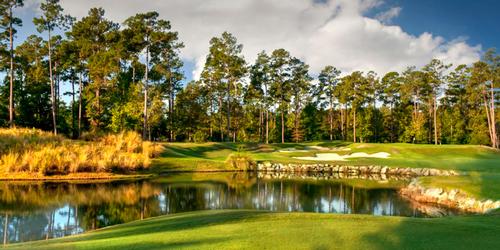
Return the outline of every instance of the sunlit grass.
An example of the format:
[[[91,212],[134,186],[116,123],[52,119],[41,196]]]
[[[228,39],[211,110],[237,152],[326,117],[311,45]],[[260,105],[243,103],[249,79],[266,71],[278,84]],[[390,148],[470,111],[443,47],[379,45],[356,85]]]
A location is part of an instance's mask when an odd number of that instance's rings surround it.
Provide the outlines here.
[[[304,149],[308,146],[339,147],[345,147],[351,149],[348,151],[333,151],[339,154],[349,154],[355,152],[375,153],[380,152],[388,152],[391,156],[387,159],[375,158],[355,158],[340,162],[333,161],[328,163],[343,165],[377,165],[393,167],[424,168],[434,168],[460,171],[463,175],[456,177],[434,177],[420,178],[425,186],[449,189],[458,188],[479,199],[500,199],[500,151],[486,147],[473,145],[424,145],[395,143],[397,144],[353,144],[345,142],[312,142],[310,143],[261,144],[251,143],[240,144],[230,143],[167,143],[161,157],[153,161],[151,171],[157,173],[173,171],[207,171],[234,170],[231,164],[227,164],[226,159],[243,147],[245,155],[258,162],[268,161],[280,163],[314,163],[314,161],[306,161],[297,159],[293,157],[313,156],[317,153],[324,153],[324,151],[312,150],[305,152],[279,152],[284,148]]]
[[[12,245],[6,249],[168,249],[261,249],[274,248],[285,249],[493,249],[497,249],[500,243],[500,219],[498,214],[483,216],[449,217],[432,219],[355,215],[300,213],[274,213],[244,210],[227,210],[223,211],[207,211],[184,213],[158,217],[111,227],[77,236],[45,241],[39,241]]]
[[[333,161],[328,162],[341,165],[385,165],[395,167],[409,167],[451,169],[463,171],[477,170],[484,171],[498,171],[496,166],[500,166],[500,152],[486,147],[470,145],[426,145],[404,144],[353,144],[338,142],[326,143],[317,142],[298,144],[294,143],[278,144],[258,144],[210,143],[165,143],[165,150],[161,157],[154,164],[157,171],[168,170],[222,170],[230,167],[223,164],[229,155],[238,151],[238,147],[243,147],[245,152],[257,161],[269,161],[283,163],[313,163],[315,162],[296,159],[294,157],[313,156],[318,153],[324,153],[324,151],[314,150],[307,150],[307,152],[280,152],[280,149],[287,148],[303,149],[309,146],[317,145],[334,147],[341,145],[347,147],[351,151],[333,151],[341,155],[356,152],[374,153],[381,152],[391,153],[390,158],[385,159],[373,158],[353,158],[346,161],[337,162]]]
[[[118,172],[128,172],[148,168],[152,158],[160,152],[160,146],[147,142],[143,142],[140,136],[134,132],[124,132],[117,134],[107,135],[99,138],[94,141],[76,141],[67,139],[34,129],[0,129],[0,173],[6,175],[18,173],[35,173],[42,176],[51,175],[59,175],[83,172],[101,173]]]

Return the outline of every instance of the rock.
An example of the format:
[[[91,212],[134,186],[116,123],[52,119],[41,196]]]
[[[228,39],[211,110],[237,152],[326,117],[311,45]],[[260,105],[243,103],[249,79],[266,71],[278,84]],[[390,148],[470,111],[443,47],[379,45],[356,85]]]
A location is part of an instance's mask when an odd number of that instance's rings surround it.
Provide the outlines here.
[[[440,175],[440,171],[435,169],[430,169],[429,171],[429,175],[432,176],[436,176]]]
[[[339,172],[342,173],[346,172],[346,168],[343,166],[339,166]]]
[[[383,167],[380,172],[382,174],[386,174],[388,169],[387,167]]]
[[[368,167],[364,166],[361,166],[357,169],[359,169],[359,172],[364,173],[370,172],[368,170]]]

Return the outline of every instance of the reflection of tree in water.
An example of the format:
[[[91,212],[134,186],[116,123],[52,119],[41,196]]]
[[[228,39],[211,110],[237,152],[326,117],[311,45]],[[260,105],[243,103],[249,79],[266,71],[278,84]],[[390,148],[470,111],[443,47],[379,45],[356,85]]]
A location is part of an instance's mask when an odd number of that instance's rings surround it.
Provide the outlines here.
[[[98,228],[105,226],[117,224],[148,217],[160,215],[158,201],[155,197],[160,193],[160,189],[151,185],[149,182],[141,181],[137,182],[130,182],[87,184],[51,183],[33,184],[25,183],[21,184],[17,183],[9,185],[5,184],[0,185],[0,210],[2,214],[2,234],[6,242],[15,242],[60,237]],[[7,230],[5,230],[5,221],[7,221]]]
[[[358,213],[388,215],[420,215],[409,202],[401,199],[395,190],[377,188],[371,189],[362,188],[362,185],[351,186],[344,182],[322,181],[305,181],[294,179],[257,179],[255,175],[240,173],[225,173],[216,175],[199,175],[183,176],[177,180],[168,178],[149,181],[128,181],[86,184],[55,183],[19,184],[0,184],[0,206],[1,232],[7,242],[15,242],[60,237],[112,225],[164,214],[206,209],[255,209],[277,211],[298,211],[340,213]]]

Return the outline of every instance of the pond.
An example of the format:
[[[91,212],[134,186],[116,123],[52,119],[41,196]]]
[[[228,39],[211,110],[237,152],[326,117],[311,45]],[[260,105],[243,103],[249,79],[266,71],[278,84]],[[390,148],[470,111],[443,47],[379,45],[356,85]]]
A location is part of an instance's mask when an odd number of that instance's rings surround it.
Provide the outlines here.
[[[299,176],[269,175],[237,172],[239,173],[212,173],[178,174],[154,179],[105,182],[1,182],[0,187],[0,235],[5,243],[21,242],[67,236],[103,227],[155,216],[190,211],[210,209],[253,209],[274,211],[361,214],[393,216],[430,217],[456,214],[458,212],[439,207],[415,203],[400,196],[397,191],[400,186],[408,184],[408,180],[386,180],[340,179],[334,176]]]

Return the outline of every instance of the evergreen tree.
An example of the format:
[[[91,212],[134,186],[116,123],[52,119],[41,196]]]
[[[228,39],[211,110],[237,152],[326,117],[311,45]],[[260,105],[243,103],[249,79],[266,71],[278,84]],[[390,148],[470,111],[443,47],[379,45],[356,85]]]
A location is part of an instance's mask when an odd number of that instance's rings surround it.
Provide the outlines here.
[[[341,71],[332,66],[326,66],[320,73],[318,78],[319,82],[316,89],[315,94],[320,101],[321,106],[325,106],[328,107],[329,136],[331,141],[333,140],[333,126],[334,122],[333,118],[334,116],[334,112],[335,98],[336,88],[339,82],[339,76]]]
[[[22,20],[18,18],[13,15],[13,9],[18,8],[23,6],[23,0],[0,0],[0,10],[2,14],[0,17],[0,28],[4,30],[4,32],[0,33],[0,43],[3,45],[4,40],[8,40],[8,44],[9,50],[8,55],[10,68],[9,66],[9,126],[12,127],[14,126],[14,95],[13,91],[14,77],[14,37],[16,32],[17,32],[14,26],[22,26]],[[4,49],[3,55],[7,54],[5,48],[7,46],[0,46],[0,54],[3,47]]]
[[[270,88],[270,95],[272,99],[277,105],[277,110],[280,114],[281,120],[281,143],[285,143],[285,114],[288,113],[292,92],[291,83],[291,70],[290,64],[291,58],[289,52],[283,49],[277,49],[272,52],[270,60],[270,69],[272,82]]]
[[[49,76],[51,91],[52,116],[53,126],[53,130],[54,134],[57,134],[56,105],[56,98],[54,78],[53,74],[52,51],[52,33],[55,29],[60,28],[64,28],[72,21],[71,17],[63,14],[63,9],[60,5],[58,0],[47,0],[41,4],[40,8],[42,12],[41,16],[33,19],[33,23],[36,25],[38,32],[43,33],[41,32],[47,31],[48,35],[48,44],[47,42],[48,52]]]

